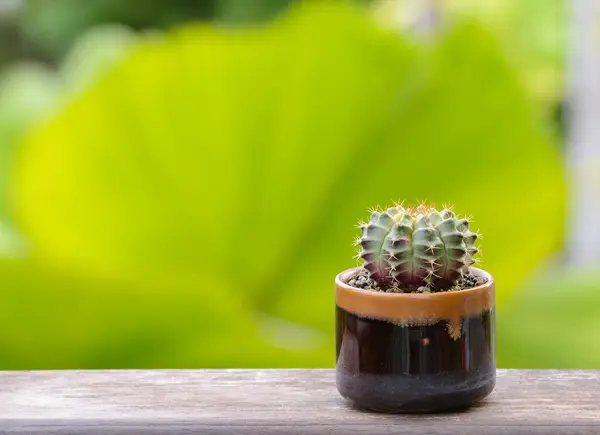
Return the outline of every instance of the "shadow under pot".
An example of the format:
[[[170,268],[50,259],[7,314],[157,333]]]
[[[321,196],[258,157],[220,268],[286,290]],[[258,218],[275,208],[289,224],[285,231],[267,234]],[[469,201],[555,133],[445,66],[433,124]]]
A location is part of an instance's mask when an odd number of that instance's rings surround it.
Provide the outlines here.
[[[486,280],[484,284],[469,289],[434,293],[388,293],[351,287],[346,283],[359,269],[350,269],[339,274],[335,281],[336,321],[336,382],[339,393],[356,407],[381,412],[408,413],[422,413],[448,411],[467,407],[489,395],[494,390],[496,375],[495,346],[495,292],[493,277],[483,270],[472,268],[472,272]]]

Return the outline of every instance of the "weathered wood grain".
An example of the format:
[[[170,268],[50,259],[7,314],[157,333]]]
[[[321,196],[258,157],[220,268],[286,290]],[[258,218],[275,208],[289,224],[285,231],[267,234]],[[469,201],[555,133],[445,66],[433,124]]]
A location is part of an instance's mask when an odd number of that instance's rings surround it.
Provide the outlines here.
[[[211,370],[207,371],[92,371],[10,372],[0,373],[0,434],[287,434],[461,434],[600,434],[600,371],[535,371],[499,370],[496,389],[488,399],[467,411],[437,415],[417,415],[407,416],[375,414],[352,410],[338,394],[335,385],[335,373],[331,370]]]

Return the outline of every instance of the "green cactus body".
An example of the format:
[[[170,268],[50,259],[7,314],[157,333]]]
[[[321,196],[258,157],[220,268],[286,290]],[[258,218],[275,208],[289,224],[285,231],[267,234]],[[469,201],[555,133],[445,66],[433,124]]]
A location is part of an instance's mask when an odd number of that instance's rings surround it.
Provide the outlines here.
[[[457,283],[475,262],[473,257],[479,251],[474,245],[479,235],[469,230],[469,220],[459,218],[449,209],[438,210],[421,205],[413,209],[397,206],[389,208],[385,211],[373,211],[368,223],[361,225],[363,235],[357,242],[361,248],[359,256],[363,259],[365,268],[373,279],[382,285],[426,286],[436,289],[447,288]]]

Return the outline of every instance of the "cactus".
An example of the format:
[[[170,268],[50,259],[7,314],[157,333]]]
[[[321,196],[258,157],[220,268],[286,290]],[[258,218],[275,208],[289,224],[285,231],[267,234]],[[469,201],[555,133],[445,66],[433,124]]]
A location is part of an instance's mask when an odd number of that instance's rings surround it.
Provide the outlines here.
[[[359,256],[363,261],[363,268],[368,271],[370,277],[383,287],[400,286],[407,288],[424,286],[436,290],[447,289],[457,284],[469,271],[470,266],[475,263],[474,255],[478,253],[475,243],[479,236],[469,229],[469,219],[459,219],[450,209],[445,208],[440,211],[424,204],[405,208],[401,205],[396,204],[384,211],[373,211],[368,223],[361,224],[362,236],[356,243],[360,246]]]

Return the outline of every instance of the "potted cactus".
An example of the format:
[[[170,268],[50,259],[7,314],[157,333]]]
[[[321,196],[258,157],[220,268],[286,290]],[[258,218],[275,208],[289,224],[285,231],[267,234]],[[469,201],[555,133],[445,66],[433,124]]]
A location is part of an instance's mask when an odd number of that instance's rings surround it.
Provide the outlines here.
[[[439,210],[425,204],[412,207],[396,204],[388,209],[372,211],[369,222],[360,224],[362,235],[358,240],[360,266],[341,272],[335,279],[336,323],[336,369],[337,387],[340,394],[358,407],[382,412],[436,412],[466,407],[486,397],[495,387],[495,310],[494,281],[490,274],[473,266],[476,261],[478,234],[471,231],[469,219],[458,218],[449,207]]]

